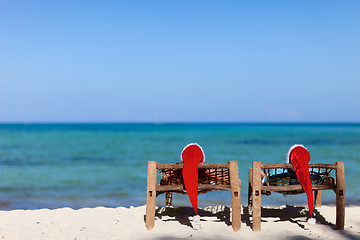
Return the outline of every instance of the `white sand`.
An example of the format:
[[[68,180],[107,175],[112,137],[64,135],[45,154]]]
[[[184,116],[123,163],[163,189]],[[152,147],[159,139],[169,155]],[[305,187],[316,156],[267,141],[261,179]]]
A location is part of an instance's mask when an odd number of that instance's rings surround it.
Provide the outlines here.
[[[233,232],[230,220],[230,208],[223,206],[208,207],[198,211],[202,220],[198,223],[192,223],[192,209],[188,207],[168,208],[159,208],[154,229],[150,231],[146,230],[144,220],[145,206],[133,208],[106,208],[102,207],[74,210],[67,208],[52,210],[45,209],[39,210],[24,210],[0,211],[0,239],[67,239],[71,240],[94,239],[98,240],[103,239],[186,239],[292,239],[300,240],[305,239],[360,239],[360,207],[346,207],[345,231],[334,230],[335,218],[335,207],[323,206],[315,210],[317,223],[311,226],[307,222],[304,207],[287,206],[262,208],[262,232],[251,232],[251,221],[246,206],[243,210],[241,229],[237,232]]]

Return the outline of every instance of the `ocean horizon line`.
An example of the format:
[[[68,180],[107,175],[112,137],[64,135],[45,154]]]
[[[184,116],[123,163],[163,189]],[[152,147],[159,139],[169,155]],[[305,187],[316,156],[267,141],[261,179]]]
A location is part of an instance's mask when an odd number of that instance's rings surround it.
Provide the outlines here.
[[[23,122],[19,121],[1,122],[0,120],[0,125],[229,125],[233,124],[236,125],[360,125],[360,120],[359,122],[349,121],[305,121],[301,122],[281,121],[251,121],[247,122],[235,121],[180,121],[158,122],[151,122],[143,121],[145,122],[137,121],[122,122],[110,121],[96,121],[92,122],[80,121],[43,121]]]

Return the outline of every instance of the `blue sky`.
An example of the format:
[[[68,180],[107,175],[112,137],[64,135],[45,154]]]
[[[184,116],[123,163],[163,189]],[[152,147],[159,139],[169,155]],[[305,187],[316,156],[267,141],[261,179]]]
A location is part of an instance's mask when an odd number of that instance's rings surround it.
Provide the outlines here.
[[[179,1],[20,1],[0,0],[0,122],[324,122],[360,122],[360,1]]]

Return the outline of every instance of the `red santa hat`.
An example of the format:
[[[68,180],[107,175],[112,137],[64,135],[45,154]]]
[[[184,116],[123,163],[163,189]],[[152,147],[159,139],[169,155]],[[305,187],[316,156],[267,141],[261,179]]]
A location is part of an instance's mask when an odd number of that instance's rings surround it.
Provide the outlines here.
[[[199,217],[197,214],[198,191],[198,164],[205,161],[205,155],[203,150],[199,144],[195,143],[191,143],[184,147],[181,153],[180,157],[183,162],[183,176],[185,187],[194,210],[196,215],[194,218],[195,221],[199,221]]]
[[[292,164],[294,168],[297,177],[302,187],[306,193],[307,194],[307,198],[310,216],[309,223],[314,223],[314,219],[312,219],[313,209],[314,205],[313,194],[310,175],[309,172],[308,164],[310,161],[310,154],[306,148],[302,145],[298,144],[294,144],[289,150],[287,154],[287,157],[286,162]]]

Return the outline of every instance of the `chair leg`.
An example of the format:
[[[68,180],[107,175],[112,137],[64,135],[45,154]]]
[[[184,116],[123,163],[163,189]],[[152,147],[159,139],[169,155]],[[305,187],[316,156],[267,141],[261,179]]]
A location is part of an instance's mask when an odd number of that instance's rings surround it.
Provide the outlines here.
[[[173,205],[172,200],[172,192],[166,192],[166,196],[165,199],[167,208],[168,207],[172,206]]]
[[[252,188],[253,204],[253,231],[261,231],[261,162],[253,162],[253,172],[252,176],[253,190]]]
[[[253,202],[252,193],[252,168],[249,168],[249,178],[248,182],[249,180],[248,189],[248,207],[252,207],[252,200]]]
[[[237,161],[229,161],[230,182],[231,187],[232,205],[232,225],[233,231],[237,232],[241,227],[241,196],[240,192],[241,188],[239,178],[238,165]]]
[[[156,179],[157,175],[156,170],[156,162],[154,161],[148,161],[148,165],[147,186],[147,192],[146,213],[146,227],[149,231],[150,230],[154,227],[155,222],[155,218],[156,198]]]
[[[321,190],[316,190],[314,191],[315,193],[315,207],[321,207],[321,192],[322,194]]]
[[[336,174],[336,229],[338,230],[342,230],[344,229],[345,219],[345,182],[344,167],[344,163],[342,162],[337,162],[336,165],[337,165]]]

